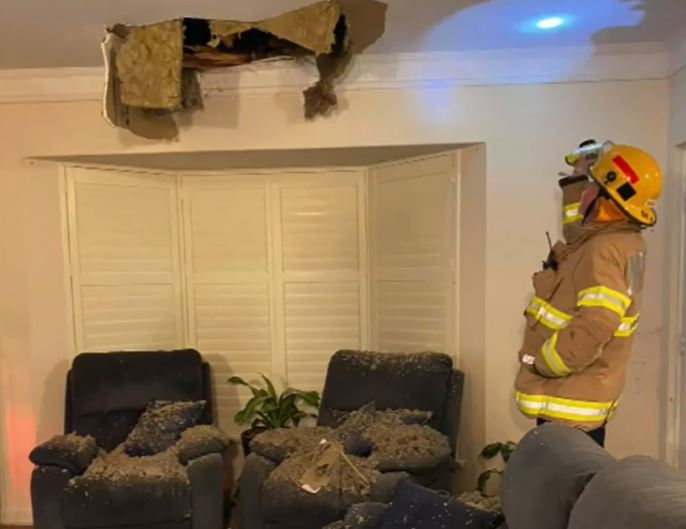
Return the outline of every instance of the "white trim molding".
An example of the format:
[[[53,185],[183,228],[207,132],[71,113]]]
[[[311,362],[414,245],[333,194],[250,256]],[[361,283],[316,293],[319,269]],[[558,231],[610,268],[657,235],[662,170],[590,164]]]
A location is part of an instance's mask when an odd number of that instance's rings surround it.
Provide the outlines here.
[[[16,509],[10,508],[2,508],[2,513],[0,517],[0,524],[7,526],[12,526],[29,527],[33,525],[33,518],[31,508]]]
[[[676,73],[686,66],[686,28],[678,33],[675,37],[671,39],[668,47],[669,53],[669,62],[670,76]]]
[[[489,51],[390,54],[364,54],[357,57],[340,85],[342,90],[374,90],[425,89],[459,86],[511,85],[651,79],[665,79],[673,72],[672,54],[664,43],[640,43],[642,44],[533,49],[520,49]],[[103,67],[77,68],[0,70],[0,103],[101,101],[105,80]],[[314,66],[290,61],[269,61],[202,74],[203,91],[208,95],[263,95],[300,92],[318,79]]]

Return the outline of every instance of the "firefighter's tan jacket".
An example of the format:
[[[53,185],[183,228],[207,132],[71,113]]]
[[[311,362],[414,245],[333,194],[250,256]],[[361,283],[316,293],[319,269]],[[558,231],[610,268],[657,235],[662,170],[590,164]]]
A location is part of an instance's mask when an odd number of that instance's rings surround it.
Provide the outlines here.
[[[519,409],[528,417],[556,420],[588,431],[602,426],[612,415],[622,392],[632,341],[638,322],[644,265],[645,244],[639,229],[631,224],[623,223],[580,225],[573,244],[557,243],[553,251],[558,270],[549,269],[536,273],[533,278],[535,294],[525,311],[526,323],[523,345],[519,353],[520,369],[516,379],[516,398]]]

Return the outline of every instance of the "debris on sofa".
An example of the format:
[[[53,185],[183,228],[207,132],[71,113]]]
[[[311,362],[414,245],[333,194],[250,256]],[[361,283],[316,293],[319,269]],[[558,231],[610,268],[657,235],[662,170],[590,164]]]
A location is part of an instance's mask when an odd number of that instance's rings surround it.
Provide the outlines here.
[[[189,428],[183,432],[175,447],[178,454],[178,458],[181,463],[185,465],[191,460],[210,454],[215,453],[221,454],[229,445],[230,441],[227,435],[217,428],[211,425],[200,425]]]
[[[472,491],[470,492],[466,492],[458,495],[457,500],[466,505],[482,511],[494,513],[502,512],[499,496],[487,496],[483,495],[478,491]]]
[[[305,451],[313,451],[320,443],[322,439],[331,438],[333,431],[331,428],[321,427],[299,427],[297,428],[284,428],[268,430],[256,436],[252,441],[250,447],[253,452],[276,463],[280,463],[289,456],[300,450]]]
[[[378,411],[367,405],[359,410],[351,413],[336,431],[341,437],[345,445],[364,446],[367,442],[372,448],[370,457],[380,471],[409,471],[430,468],[449,458],[452,453],[447,438],[425,424],[431,417],[430,413],[412,410],[392,410]]]
[[[345,455],[341,444],[334,441],[324,441],[314,448],[309,450],[304,450],[290,456],[270,475],[269,480],[294,484],[303,490],[315,495],[321,491],[326,491],[349,495],[354,498],[365,499],[369,497],[372,486],[380,474],[375,468],[375,464],[367,459]]]
[[[68,470],[75,475],[81,474],[98,454],[99,450],[94,438],[90,436],[80,436],[73,433],[71,434],[54,436],[54,437],[38,446],[33,449],[29,456],[30,461],[36,465],[57,466]]]
[[[278,60],[313,60],[320,74],[319,80],[304,92],[306,119],[328,114],[338,104],[333,84],[345,71],[353,55],[346,16],[337,0],[325,0],[279,16],[258,22],[188,18],[172,20],[144,26],[116,25],[108,29],[102,46],[106,66],[105,117],[110,124],[128,129],[138,135],[152,139],[174,139],[179,134],[173,113],[202,108],[202,96],[196,72],[215,68],[237,66],[259,61]]]

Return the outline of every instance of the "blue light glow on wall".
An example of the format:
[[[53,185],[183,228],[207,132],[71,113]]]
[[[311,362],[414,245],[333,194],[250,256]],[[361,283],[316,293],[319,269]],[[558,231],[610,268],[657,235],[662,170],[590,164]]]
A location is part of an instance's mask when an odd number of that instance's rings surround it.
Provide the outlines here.
[[[572,24],[574,20],[573,16],[565,15],[550,15],[528,20],[522,25],[521,30],[524,33],[539,33],[537,34],[553,33],[566,28]]]
[[[565,25],[565,18],[556,16],[554,17],[549,17],[541,19],[536,22],[536,27],[543,30],[551,30],[559,27]]]

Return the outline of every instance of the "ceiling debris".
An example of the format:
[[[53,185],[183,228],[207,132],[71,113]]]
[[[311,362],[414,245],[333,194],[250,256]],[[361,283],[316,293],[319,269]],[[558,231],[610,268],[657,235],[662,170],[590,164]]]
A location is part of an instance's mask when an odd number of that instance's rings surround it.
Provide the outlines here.
[[[261,22],[248,22],[186,18],[167,21],[145,26],[129,26],[117,25],[108,29],[102,45],[107,75],[104,108],[104,116],[112,125],[125,128],[140,136],[152,139],[175,139],[179,133],[173,113],[202,108],[202,94],[197,73],[207,69],[236,66],[258,61],[289,59],[314,59],[321,78],[304,92],[306,119],[328,114],[338,103],[333,82],[343,74],[353,55],[346,15],[337,0],[326,0]]]

